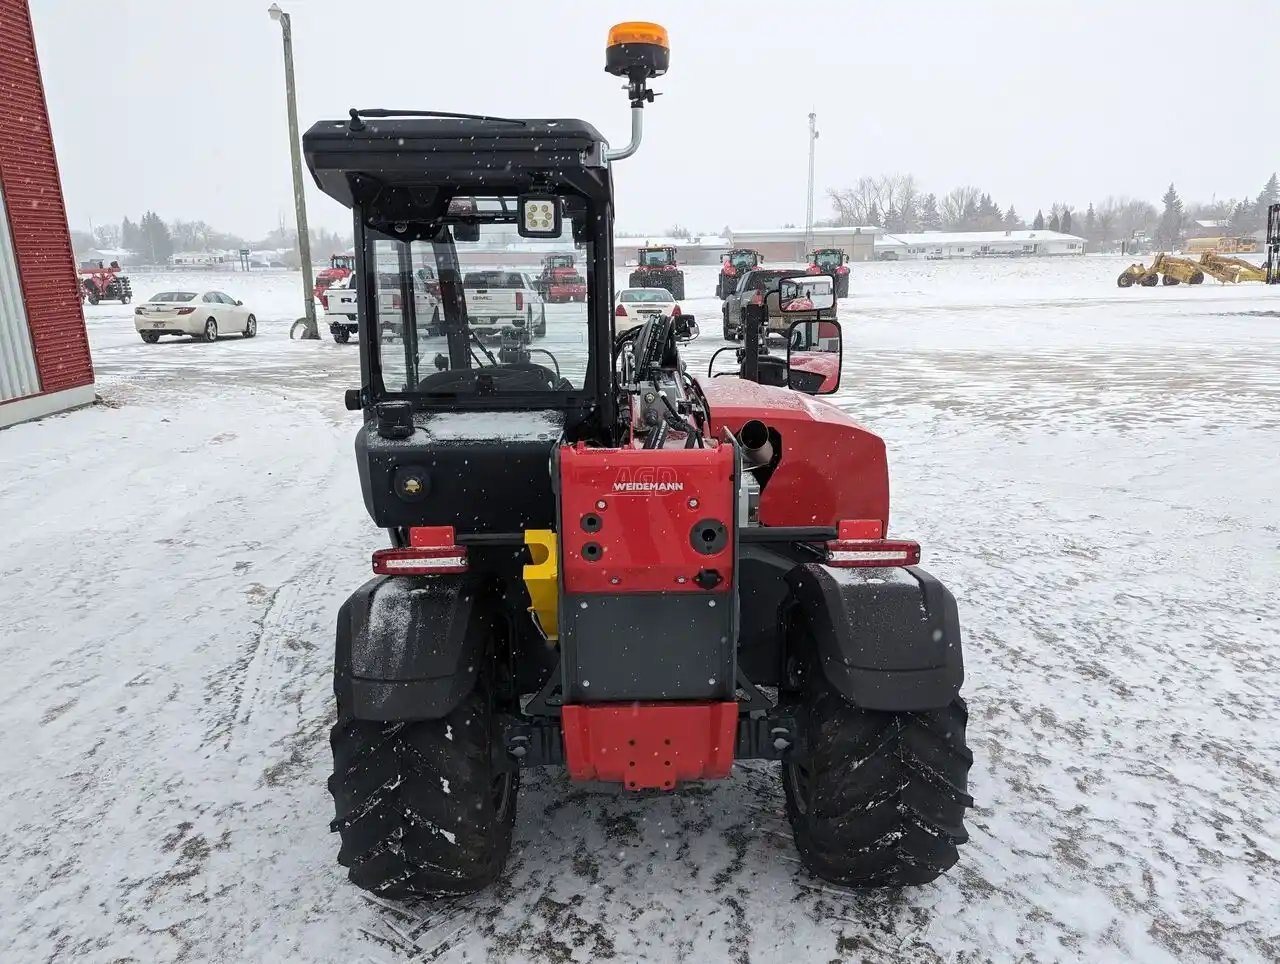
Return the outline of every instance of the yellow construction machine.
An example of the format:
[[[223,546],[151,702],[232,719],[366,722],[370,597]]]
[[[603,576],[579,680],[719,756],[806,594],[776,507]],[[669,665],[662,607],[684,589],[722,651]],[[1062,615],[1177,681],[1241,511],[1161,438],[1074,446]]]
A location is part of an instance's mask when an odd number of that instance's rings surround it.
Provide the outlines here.
[[[1202,269],[1219,281],[1225,283],[1266,282],[1266,268],[1243,259],[1206,252],[1201,257],[1199,262]]]
[[[1162,253],[1157,255],[1149,269],[1140,263],[1133,264],[1119,275],[1117,282],[1119,287],[1126,288],[1136,284],[1143,286],[1155,286],[1158,281],[1166,285],[1174,285],[1185,282],[1193,285],[1203,283],[1205,275],[1199,264],[1191,260]]]

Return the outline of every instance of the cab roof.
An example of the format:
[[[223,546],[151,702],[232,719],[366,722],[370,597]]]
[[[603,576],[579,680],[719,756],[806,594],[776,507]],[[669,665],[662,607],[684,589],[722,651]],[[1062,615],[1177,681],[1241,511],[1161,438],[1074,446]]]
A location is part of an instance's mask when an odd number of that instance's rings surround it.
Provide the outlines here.
[[[492,184],[508,190],[550,182],[580,181],[582,172],[594,172],[589,182],[608,184],[607,166],[604,160],[605,139],[592,125],[577,119],[518,119],[418,116],[365,118],[357,128],[352,120],[327,120],[316,123],[301,137],[306,162],[319,188],[348,208],[377,196],[386,188],[449,187],[456,189],[480,189]]]

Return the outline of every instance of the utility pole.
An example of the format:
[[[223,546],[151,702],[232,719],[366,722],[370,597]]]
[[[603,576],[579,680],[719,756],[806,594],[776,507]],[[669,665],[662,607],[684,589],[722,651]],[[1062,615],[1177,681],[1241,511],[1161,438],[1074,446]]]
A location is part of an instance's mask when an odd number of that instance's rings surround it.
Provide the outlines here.
[[[275,2],[267,9],[271,18],[281,24],[283,41],[285,81],[298,243],[303,279],[305,316],[296,321],[291,329],[291,337],[301,337],[307,339],[320,339],[315,310],[315,299],[300,147],[296,102],[290,15],[282,10]]]
[[[809,129],[808,184],[804,243],[806,256],[812,245],[813,239],[814,183],[815,148],[818,132],[816,128],[816,113],[812,112],[808,113]]]

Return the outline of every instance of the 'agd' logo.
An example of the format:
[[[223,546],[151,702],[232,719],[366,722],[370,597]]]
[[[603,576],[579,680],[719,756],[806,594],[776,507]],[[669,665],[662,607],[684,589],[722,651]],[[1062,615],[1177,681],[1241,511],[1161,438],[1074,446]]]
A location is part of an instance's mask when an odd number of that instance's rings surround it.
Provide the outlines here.
[[[641,467],[636,469],[622,468],[613,484],[613,492],[617,494],[653,494],[676,493],[683,491],[684,483],[679,480],[675,470],[669,467]]]

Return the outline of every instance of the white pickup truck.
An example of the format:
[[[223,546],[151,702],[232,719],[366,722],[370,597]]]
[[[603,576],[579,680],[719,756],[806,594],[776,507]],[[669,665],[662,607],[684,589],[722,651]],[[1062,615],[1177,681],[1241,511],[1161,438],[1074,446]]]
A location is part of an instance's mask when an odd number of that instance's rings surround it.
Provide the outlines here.
[[[546,306],[527,273],[503,269],[467,271],[463,276],[464,297],[470,329],[478,335],[496,335],[506,328],[525,327],[533,338],[546,335]]]
[[[358,311],[357,292],[355,288],[355,276],[352,275],[326,288],[326,299],[325,318],[329,325],[329,329],[335,341],[339,343],[345,343],[358,332]]]
[[[334,284],[326,290],[327,304],[325,316],[335,341],[345,344],[358,330],[358,293],[355,286],[356,277],[352,276]],[[398,339],[403,311],[399,275],[394,272],[384,272],[379,275],[379,314],[384,339],[394,340]],[[420,269],[415,279],[415,305],[418,315],[420,335],[430,335],[439,322],[438,288],[435,284],[434,273]]]

